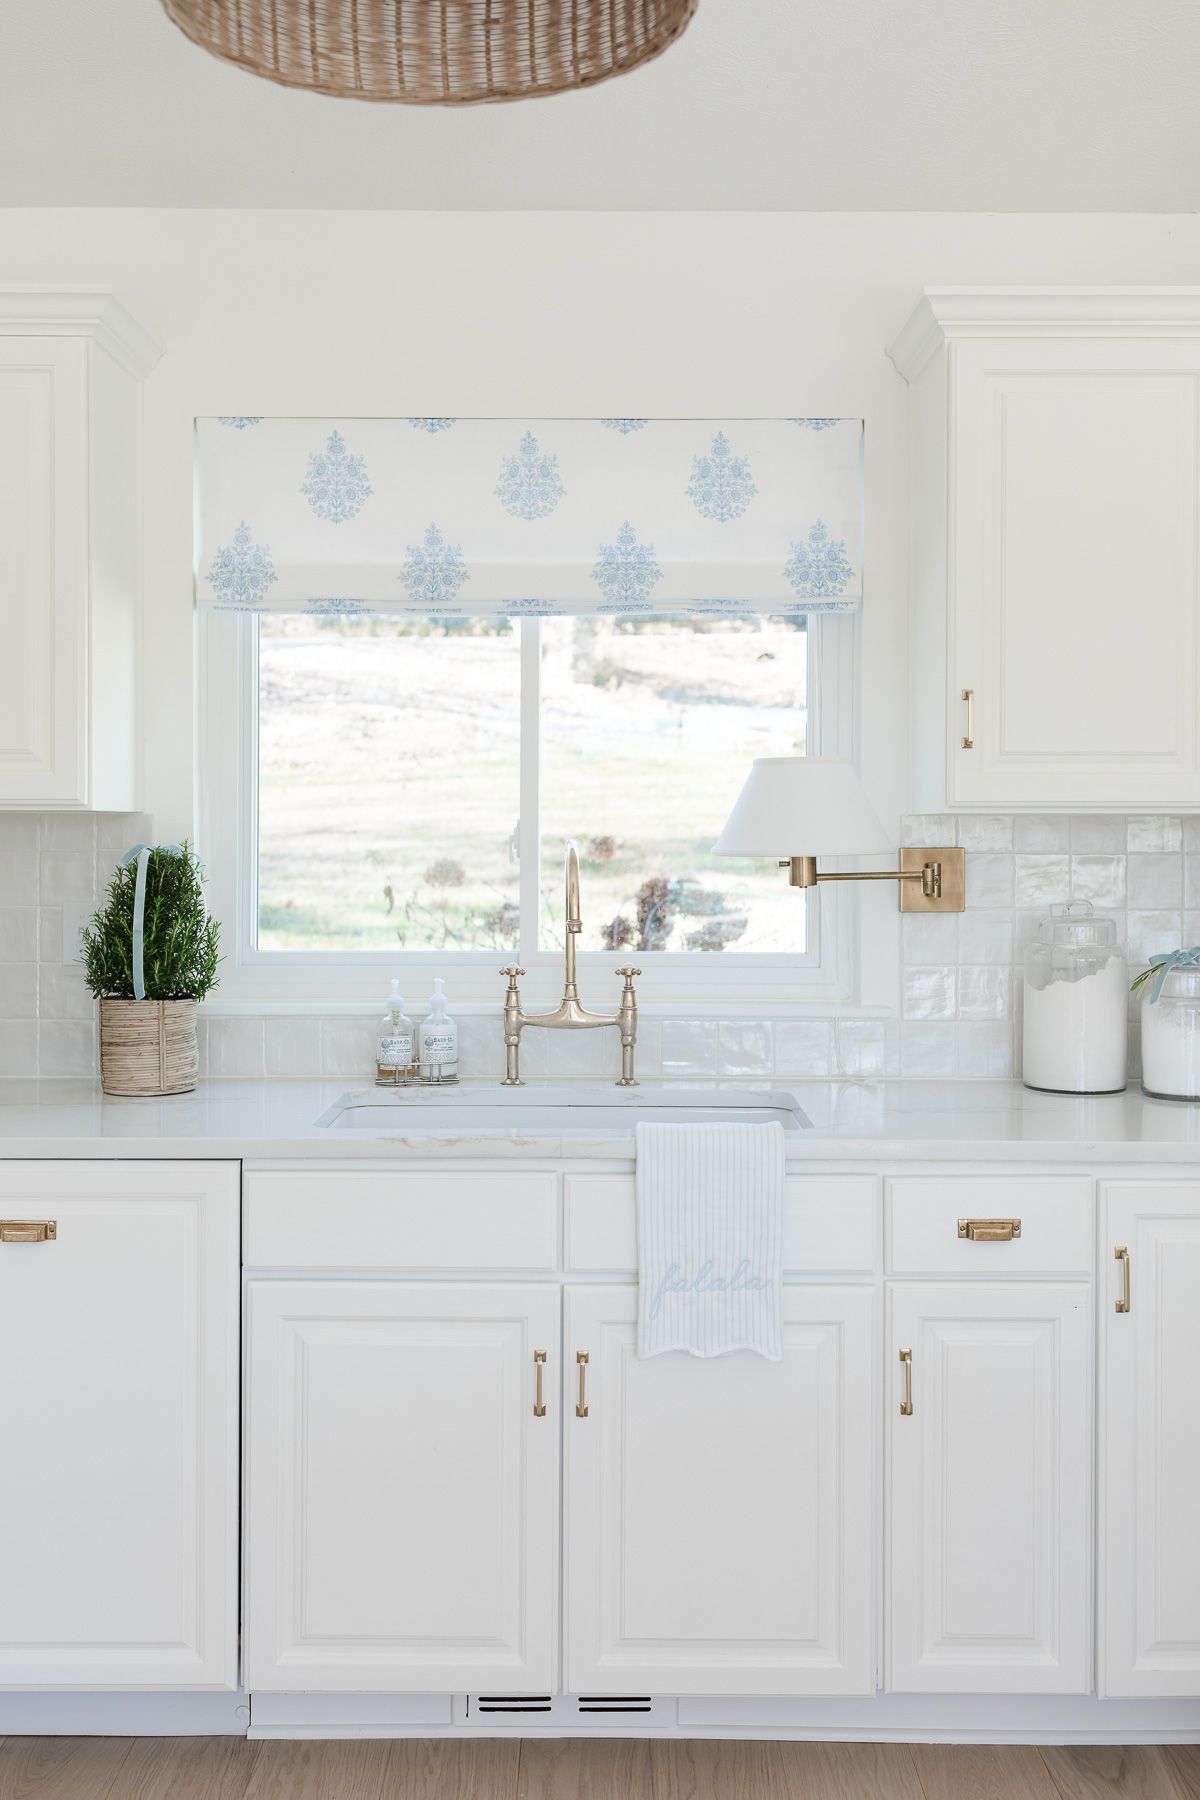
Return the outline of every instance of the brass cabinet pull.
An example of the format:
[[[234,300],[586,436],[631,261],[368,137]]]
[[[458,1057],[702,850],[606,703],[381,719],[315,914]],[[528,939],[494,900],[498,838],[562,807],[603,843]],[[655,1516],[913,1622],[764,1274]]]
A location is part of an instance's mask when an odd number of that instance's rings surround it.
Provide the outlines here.
[[[575,1410],[577,1418],[585,1418],[589,1416],[589,1410],[586,1397],[586,1383],[587,1367],[589,1360],[589,1353],[585,1351],[580,1351],[575,1355],[578,1367],[578,1398]]]
[[[977,1219],[959,1218],[957,1225],[958,1238],[979,1242],[1007,1242],[1021,1237],[1022,1226],[1020,1218],[1000,1219]]]
[[[966,734],[960,739],[961,749],[970,750],[974,747],[974,690],[970,688],[963,688],[961,692],[962,699],[966,704]]]
[[[30,1244],[56,1240],[57,1235],[57,1222],[53,1220],[0,1220],[0,1243],[25,1243]]]
[[[533,1410],[533,1415],[539,1418],[544,1417],[547,1411],[543,1395],[543,1376],[548,1354],[545,1350],[534,1350],[535,1376],[535,1396]]]
[[[1114,1249],[1114,1259],[1122,1264],[1122,1293],[1115,1303],[1115,1310],[1118,1314],[1129,1313],[1131,1309],[1130,1257],[1127,1246],[1119,1246]]]
[[[902,1348],[899,1352],[899,1360],[904,1370],[904,1396],[900,1404],[899,1412],[903,1416],[913,1416],[912,1364],[912,1351],[908,1348]]]

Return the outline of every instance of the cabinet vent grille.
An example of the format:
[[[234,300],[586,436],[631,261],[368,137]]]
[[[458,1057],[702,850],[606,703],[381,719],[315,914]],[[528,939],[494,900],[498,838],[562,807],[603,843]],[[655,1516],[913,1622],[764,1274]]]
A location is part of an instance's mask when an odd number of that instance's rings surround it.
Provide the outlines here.
[[[523,1729],[536,1730],[530,1715],[541,1715],[540,1728],[557,1729],[568,1728],[573,1720],[597,1723],[604,1718],[619,1719],[636,1717],[646,1725],[660,1725],[665,1722],[663,1701],[646,1695],[525,1695],[481,1694],[468,1697],[468,1717],[486,1717],[493,1720],[508,1717],[516,1722],[525,1721]]]
[[[512,1714],[549,1713],[553,1708],[552,1696],[521,1696],[481,1695],[475,1698],[474,1710],[482,1714]]]

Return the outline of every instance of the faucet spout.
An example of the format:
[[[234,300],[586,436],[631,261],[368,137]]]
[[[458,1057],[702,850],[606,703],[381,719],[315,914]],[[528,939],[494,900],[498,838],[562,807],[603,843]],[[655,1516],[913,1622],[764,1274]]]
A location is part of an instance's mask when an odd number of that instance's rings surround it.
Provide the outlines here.
[[[577,846],[574,840],[567,840],[565,860],[565,999],[577,999],[576,960],[576,937],[582,931],[580,892],[580,878]]]

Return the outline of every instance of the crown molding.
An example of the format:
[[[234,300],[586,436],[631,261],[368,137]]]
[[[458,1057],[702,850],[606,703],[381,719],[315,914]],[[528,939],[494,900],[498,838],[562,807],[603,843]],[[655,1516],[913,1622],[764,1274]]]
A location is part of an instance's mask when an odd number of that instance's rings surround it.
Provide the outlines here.
[[[151,373],[164,354],[162,346],[144,329],[107,286],[83,286],[0,285],[0,335],[88,337],[99,345],[132,376],[140,380]]]
[[[904,379],[915,382],[943,343],[974,338],[1134,337],[1180,337],[1200,334],[1200,287],[928,287],[887,353]]]

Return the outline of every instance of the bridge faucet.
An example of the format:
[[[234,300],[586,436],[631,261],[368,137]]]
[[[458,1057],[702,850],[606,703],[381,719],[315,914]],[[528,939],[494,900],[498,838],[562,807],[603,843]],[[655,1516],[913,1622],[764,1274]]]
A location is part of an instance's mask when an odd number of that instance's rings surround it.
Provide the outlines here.
[[[642,970],[627,966],[615,970],[625,980],[618,1011],[610,1016],[588,1011],[579,1003],[576,968],[576,940],[581,930],[579,856],[574,840],[567,843],[565,865],[565,958],[563,998],[554,1013],[527,1015],[521,1007],[518,979],[527,972],[520,967],[506,967],[500,972],[508,978],[504,1009],[504,1037],[506,1052],[506,1074],[503,1085],[523,1085],[519,1067],[521,1034],[526,1027],[573,1030],[612,1027],[619,1031],[621,1044],[621,1075],[616,1085],[623,1088],[638,1085],[634,1070],[637,1029],[637,1010],[634,979]]]

